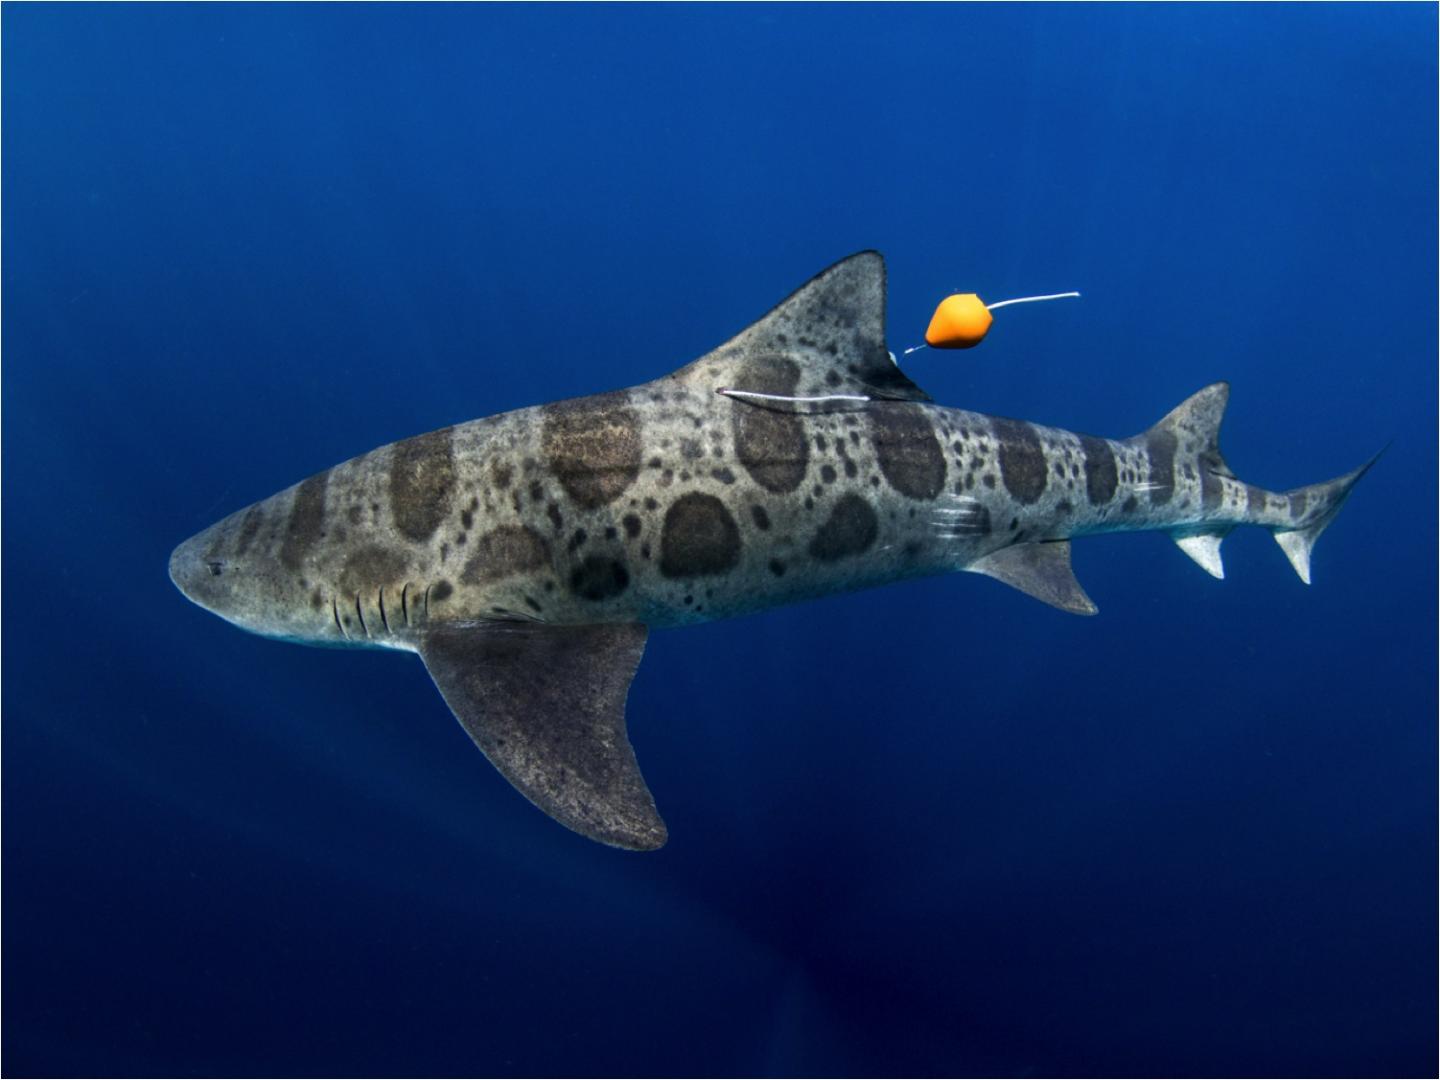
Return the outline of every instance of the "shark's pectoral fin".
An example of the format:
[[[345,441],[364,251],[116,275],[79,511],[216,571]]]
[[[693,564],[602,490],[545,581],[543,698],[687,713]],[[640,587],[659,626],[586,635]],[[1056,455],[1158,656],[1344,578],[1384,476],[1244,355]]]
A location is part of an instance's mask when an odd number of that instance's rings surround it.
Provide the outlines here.
[[[1092,615],[1099,610],[1086,594],[1075,577],[1071,567],[1070,544],[1064,540],[1022,543],[1002,548],[966,566],[967,570],[989,576],[1059,609],[1075,614]]]
[[[645,646],[648,631],[640,624],[572,626],[496,622],[432,630],[425,634],[419,651],[440,692],[467,732],[494,765],[526,797],[565,826],[610,846],[649,851],[664,845],[668,834],[640,771],[626,733],[625,705],[629,687]]]

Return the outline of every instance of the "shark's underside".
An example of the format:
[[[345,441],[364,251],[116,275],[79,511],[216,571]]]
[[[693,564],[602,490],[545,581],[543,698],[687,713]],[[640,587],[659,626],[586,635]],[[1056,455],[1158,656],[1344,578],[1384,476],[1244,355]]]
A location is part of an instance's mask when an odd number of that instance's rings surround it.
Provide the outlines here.
[[[626,737],[625,700],[650,627],[680,626],[905,578],[964,569],[988,575],[1068,612],[1096,611],[1070,570],[1069,539],[1084,534],[1141,530],[1167,531],[1206,571],[1221,577],[1220,542],[1237,524],[1267,527],[1307,583],[1311,548],[1369,464],[1338,479],[1278,494],[1236,480],[1216,442],[1229,388],[1223,382],[1204,388],[1138,437],[1111,440],[936,405],[898,369],[884,342],[885,273],[879,253],[861,252],[828,268],[724,346],[653,383],[476,420],[379,448],[235,513],[176,548],[170,577],[191,600],[248,630],[310,644],[386,647],[416,651],[472,739],[521,792],[562,823],[598,841],[633,849],[656,849],[667,836]]]

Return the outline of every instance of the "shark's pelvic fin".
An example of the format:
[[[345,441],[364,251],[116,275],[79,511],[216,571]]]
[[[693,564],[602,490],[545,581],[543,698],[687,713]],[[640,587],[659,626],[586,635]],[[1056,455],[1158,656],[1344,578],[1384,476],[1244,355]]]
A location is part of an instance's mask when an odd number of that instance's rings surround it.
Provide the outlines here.
[[[820,412],[856,408],[850,397],[875,400],[931,401],[931,397],[902,373],[886,346],[886,273],[883,257],[876,251],[861,251],[826,268],[731,340],[676,373],[679,378],[750,395],[733,399],[781,411]]]
[[[1221,542],[1232,531],[1230,527],[1204,531],[1184,531],[1171,534],[1177,545],[1203,569],[1217,579],[1224,579],[1224,571],[1220,548]]]
[[[1098,609],[1081,587],[1072,570],[1069,540],[1022,543],[1002,548],[968,565],[967,570],[994,578],[1048,604],[1070,613],[1085,615],[1097,614]]]
[[[1315,508],[1298,528],[1274,528],[1273,535],[1300,579],[1307,585],[1311,583],[1311,555],[1315,542],[1337,515],[1356,484],[1382,455],[1378,453],[1359,468],[1333,480],[1296,489],[1286,494],[1291,501],[1303,500],[1305,506]]]
[[[640,771],[626,733],[625,706],[628,690],[645,645],[648,630],[640,623],[575,626],[504,622],[430,629],[423,637],[419,652],[442,695],[473,740],[506,778],[533,803],[572,830],[609,845],[636,850],[652,850],[664,845],[668,834]]]

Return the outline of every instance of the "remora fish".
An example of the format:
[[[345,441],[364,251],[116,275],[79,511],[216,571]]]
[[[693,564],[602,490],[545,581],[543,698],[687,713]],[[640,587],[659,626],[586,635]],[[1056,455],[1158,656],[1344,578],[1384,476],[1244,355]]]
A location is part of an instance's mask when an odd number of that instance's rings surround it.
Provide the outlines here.
[[[668,836],[626,737],[625,702],[650,627],[676,627],[921,575],[966,570],[990,576],[1067,612],[1096,612],[1071,572],[1070,538],[1113,531],[1164,530],[1208,573],[1221,577],[1220,541],[1238,524],[1267,527],[1307,584],[1311,549],[1367,468],[1283,494],[1237,481],[1217,449],[1228,384],[1206,386],[1141,435],[1117,441],[937,405],[899,370],[885,343],[885,268],[878,252],[862,252],[829,267],[728,343],[671,374],[640,386],[479,419],[378,448],[237,512],[181,544],[169,560],[170,577],[189,599],[246,630],[299,643],[407,649],[419,654],[449,706],[479,748],[524,795],[564,825],[606,844],[641,850],[659,848]]]

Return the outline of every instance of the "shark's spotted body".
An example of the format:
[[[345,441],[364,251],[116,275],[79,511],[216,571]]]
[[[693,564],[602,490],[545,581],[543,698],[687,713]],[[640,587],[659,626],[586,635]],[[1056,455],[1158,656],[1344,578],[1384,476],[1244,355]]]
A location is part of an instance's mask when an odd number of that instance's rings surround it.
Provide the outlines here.
[[[830,267],[733,340],[671,375],[640,386],[476,420],[376,449],[232,515],[182,544],[171,557],[170,576],[189,598],[248,630],[305,643],[402,648],[419,652],[448,703],[477,743],[521,792],[566,825],[603,842],[639,849],[659,847],[666,835],[625,736],[624,703],[649,627],[674,627],[909,577],[964,569],[987,574],[1069,612],[1095,612],[1070,571],[1069,538],[1110,531],[1165,530],[1204,568],[1221,577],[1219,541],[1240,523],[1269,527],[1302,578],[1309,581],[1309,550],[1365,470],[1279,495],[1237,481],[1219,454],[1217,436],[1229,389],[1221,382],[1201,390],[1141,436],[1115,441],[936,405],[897,368],[884,343],[884,261],[867,251]]]

